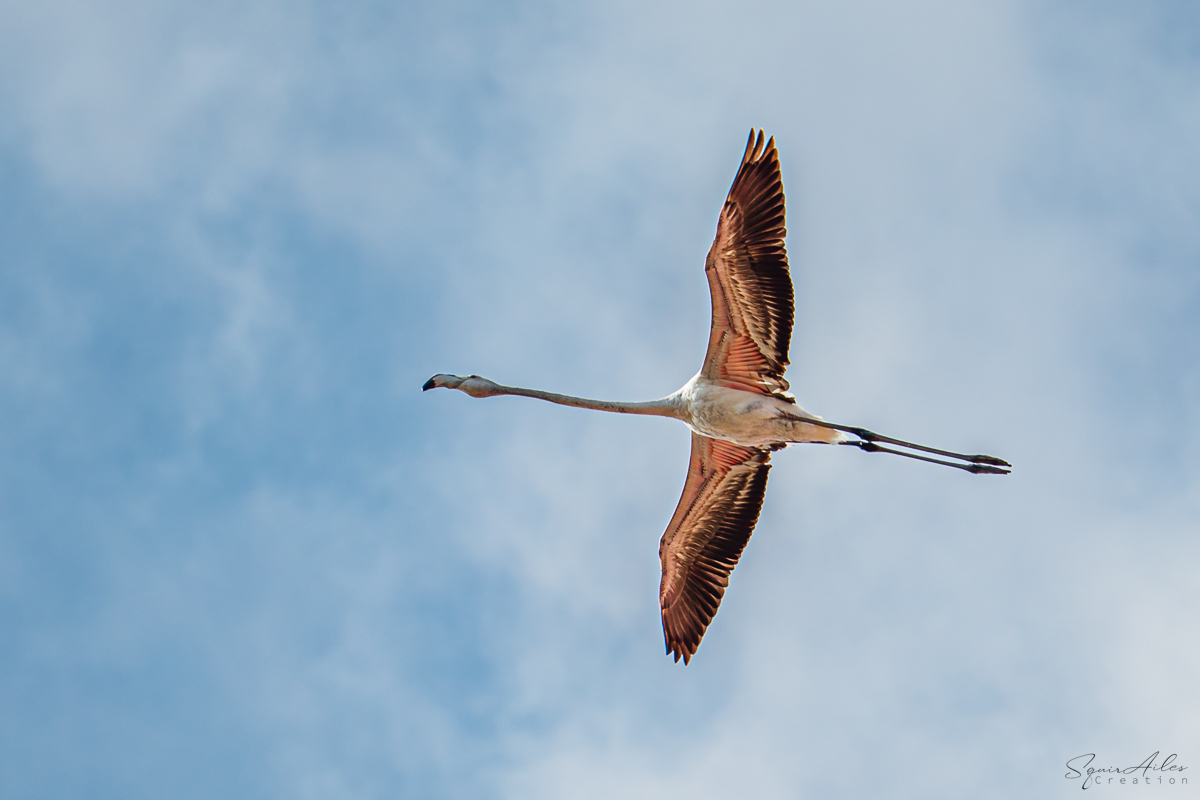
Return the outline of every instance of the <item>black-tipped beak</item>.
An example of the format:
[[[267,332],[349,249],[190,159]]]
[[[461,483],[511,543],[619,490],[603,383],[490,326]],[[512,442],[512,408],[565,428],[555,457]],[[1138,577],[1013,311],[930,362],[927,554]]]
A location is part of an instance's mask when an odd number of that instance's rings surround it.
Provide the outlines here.
[[[433,388],[437,388],[433,378],[430,378],[423,386],[423,391],[427,391]]]

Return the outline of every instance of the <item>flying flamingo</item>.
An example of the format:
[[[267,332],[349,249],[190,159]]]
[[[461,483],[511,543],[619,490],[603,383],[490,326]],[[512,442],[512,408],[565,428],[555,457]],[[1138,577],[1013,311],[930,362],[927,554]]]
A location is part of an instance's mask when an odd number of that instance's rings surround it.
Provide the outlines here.
[[[764,132],[752,129],[741,164],[719,217],[716,236],[704,264],[712,301],[711,331],[703,368],[680,389],[663,399],[644,402],[600,401],[498,384],[479,376],[434,375],[422,388],[454,388],[476,398],[511,395],[535,398],[562,405],[619,413],[653,415],[681,419],[692,431],[691,457],[682,496],[659,546],[662,570],[660,606],[667,653],[688,663],[717,611],[732,572],[751,535],[763,502],[771,452],[795,443],[820,443],[855,446],[867,452],[890,453],[981,474],[1008,474],[1010,463],[992,456],[959,454],[898,440],[861,428],[829,423],[798,406],[784,377],[794,318],[793,290],[785,247],[785,207],[779,160],[773,137],[764,144]]]

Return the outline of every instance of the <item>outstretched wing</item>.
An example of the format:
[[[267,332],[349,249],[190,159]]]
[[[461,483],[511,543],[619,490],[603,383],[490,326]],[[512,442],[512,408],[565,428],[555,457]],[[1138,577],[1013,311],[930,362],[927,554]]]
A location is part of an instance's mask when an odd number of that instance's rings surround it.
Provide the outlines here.
[[[667,651],[687,663],[695,652],[723,597],[729,577],[750,537],[761,509],[769,470],[769,450],[743,446],[693,433],[689,471],[680,502],[660,542],[661,573],[660,604]]]
[[[772,138],[764,144],[764,134],[753,129],[740,167],[720,215],[715,239],[707,257],[705,267],[712,299],[712,327],[702,374],[708,379],[730,387],[772,395],[791,400],[783,374],[788,364],[788,352],[794,320],[794,299],[785,246],[785,205],[778,154]]]

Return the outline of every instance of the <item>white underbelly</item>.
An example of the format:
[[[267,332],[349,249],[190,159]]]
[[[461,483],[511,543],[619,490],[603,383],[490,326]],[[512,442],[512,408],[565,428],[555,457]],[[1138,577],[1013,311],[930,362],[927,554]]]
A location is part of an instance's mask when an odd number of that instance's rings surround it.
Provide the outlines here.
[[[690,418],[684,420],[692,430],[701,435],[729,441],[745,446],[762,447],[780,443],[807,442],[835,442],[845,437],[837,431],[819,426],[804,423],[803,418],[813,418],[800,407],[774,397],[697,381],[684,388],[684,399],[690,411]]]

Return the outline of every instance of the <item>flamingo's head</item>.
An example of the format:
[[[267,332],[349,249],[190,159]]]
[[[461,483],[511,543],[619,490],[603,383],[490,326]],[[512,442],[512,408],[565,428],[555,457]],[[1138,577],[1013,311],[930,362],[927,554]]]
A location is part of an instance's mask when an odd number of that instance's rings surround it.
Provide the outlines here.
[[[422,386],[425,391],[435,388],[445,388],[456,389],[476,398],[492,396],[499,393],[500,386],[487,379],[477,375],[463,376],[444,374],[436,374]]]

